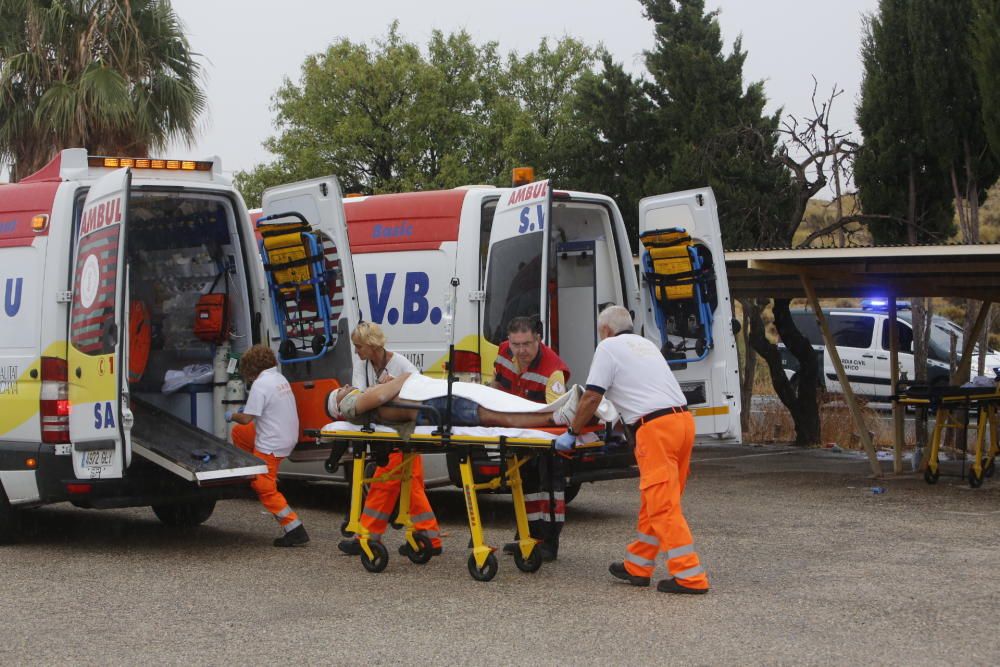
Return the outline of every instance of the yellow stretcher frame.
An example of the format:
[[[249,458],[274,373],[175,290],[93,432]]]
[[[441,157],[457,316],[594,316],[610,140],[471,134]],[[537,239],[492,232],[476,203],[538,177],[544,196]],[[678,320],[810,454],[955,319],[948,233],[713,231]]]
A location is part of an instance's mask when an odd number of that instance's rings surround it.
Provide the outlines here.
[[[952,410],[963,408],[970,409],[974,407],[979,413],[977,427],[976,445],[969,471],[968,480],[970,487],[977,488],[982,485],[984,478],[991,477],[995,469],[995,459],[1000,450],[1000,387],[992,393],[957,393],[949,395],[943,391],[934,397],[901,395],[898,402],[902,405],[910,405],[916,407],[929,407],[936,406],[935,423],[924,478],[928,484],[935,484],[940,476],[939,453],[944,432],[948,429],[968,429],[968,419],[958,420],[952,417]],[[989,445],[986,444],[986,433],[989,433]]]
[[[361,523],[365,483],[401,481],[397,522],[405,529],[405,539],[411,550],[409,560],[422,565],[431,559],[430,542],[425,536],[415,534],[410,512],[410,489],[414,456],[424,453],[452,451],[460,454],[460,470],[471,538],[471,553],[467,562],[470,576],[478,581],[491,581],[500,567],[493,548],[486,544],[476,492],[497,490],[505,486],[510,487],[519,539],[513,560],[520,571],[532,573],[542,566],[541,554],[535,548],[540,541],[530,536],[520,469],[531,458],[540,454],[554,451],[554,438],[520,438],[505,436],[476,436],[456,434],[445,435],[414,433],[406,443],[397,433],[323,429],[319,435],[319,442],[346,442],[350,444],[353,460],[349,517],[345,530],[356,535],[360,542],[362,566],[369,572],[382,572],[388,564],[388,551],[382,543],[369,538],[370,533]],[[473,449],[499,448],[501,456],[501,473],[487,482],[475,484],[472,463]],[[377,451],[402,450],[403,462],[381,475],[366,478],[364,472],[366,461]],[[577,445],[577,451],[603,446],[605,442],[598,441]]]

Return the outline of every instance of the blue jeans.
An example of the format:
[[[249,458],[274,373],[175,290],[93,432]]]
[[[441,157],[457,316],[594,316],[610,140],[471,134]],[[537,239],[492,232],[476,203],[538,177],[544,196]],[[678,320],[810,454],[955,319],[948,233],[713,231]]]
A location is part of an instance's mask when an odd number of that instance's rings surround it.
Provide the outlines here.
[[[476,402],[460,397],[452,396],[451,426],[480,426],[478,412],[479,406]],[[440,413],[442,420],[446,418],[447,397],[438,397],[425,401],[425,404],[434,408]],[[425,411],[420,411],[417,416],[416,421],[417,425],[436,425],[433,415]]]

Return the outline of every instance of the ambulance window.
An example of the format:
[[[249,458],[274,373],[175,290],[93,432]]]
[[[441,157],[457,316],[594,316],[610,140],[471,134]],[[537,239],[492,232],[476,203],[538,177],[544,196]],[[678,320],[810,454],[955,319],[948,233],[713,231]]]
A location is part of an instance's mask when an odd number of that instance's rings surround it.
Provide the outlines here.
[[[114,350],[117,337],[108,335],[115,323],[115,304],[118,288],[117,284],[119,233],[119,224],[90,233],[79,242],[73,299],[71,330],[71,344],[82,352],[91,355],[107,354]]]
[[[481,220],[479,244],[479,287],[482,289],[485,277],[487,257],[489,249],[490,238],[498,200],[494,199],[483,203],[481,211]]]
[[[497,242],[493,246],[489,261],[485,302],[484,335],[491,342],[499,345],[505,337],[506,324],[515,316],[540,315],[540,306],[542,249],[536,234],[525,234]]]

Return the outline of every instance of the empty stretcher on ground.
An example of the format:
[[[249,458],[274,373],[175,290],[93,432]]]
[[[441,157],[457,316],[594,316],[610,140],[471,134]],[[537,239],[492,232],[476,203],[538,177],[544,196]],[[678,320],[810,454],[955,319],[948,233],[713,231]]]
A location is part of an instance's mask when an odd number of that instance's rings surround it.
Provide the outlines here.
[[[360,542],[362,565],[370,572],[381,572],[388,565],[388,551],[380,541],[370,540],[368,532],[360,521],[364,498],[364,484],[400,480],[399,511],[395,522],[405,528],[405,539],[411,548],[409,557],[412,562],[422,564],[430,561],[432,546],[427,536],[415,534],[409,508],[413,458],[420,453],[450,451],[460,454],[460,470],[470,532],[472,552],[467,560],[470,576],[479,581],[489,581],[496,575],[499,565],[493,549],[485,543],[476,492],[510,488],[519,538],[514,555],[515,565],[523,572],[536,572],[542,565],[540,553],[535,549],[537,541],[530,535],[520,469],[533,456],[554,452],[554,438],[565,429],[554,429],[554,433],[543,429],[514,429],[490,427],[453,427],[449,429],[419,425],[406,442],[394,429],[381,425],[363,426],[345,422],[333,422],[316,434],[320,444],[334,445],[330,460],[335,463],[349,448],[353,459],[350,512],[346,532],[356,534]],[[470,457],[476,449],[498,452],[500,459],[500,473],[487,482],[476,484]],[[366,478],[364,472],[366,461],[372,459],[385,461],[392,450],[400,450],[404,454],[400,464],[381,476]],[[603,446],[604,442],[591,432],[576,448],[585,450]]]
[[[924,471],[924,480],[930,484],[936,483],[940,475],[939,455],[943,434],[948,429],[969,430],[969,410],[977,411],[976,443],[968,476],[968,482],[973,489],[981,486],[985,477],[992,477],[995,467],[995,459],[1000,450],[1000,422],[997,417],[1000,406],[1000,387],[968,387],[913,385],[894,397],[900,404],[926,408],[935,413],[935,423],[927,465]],[[962,410],[962,418],[958,419],[952,414],[952,410]]]

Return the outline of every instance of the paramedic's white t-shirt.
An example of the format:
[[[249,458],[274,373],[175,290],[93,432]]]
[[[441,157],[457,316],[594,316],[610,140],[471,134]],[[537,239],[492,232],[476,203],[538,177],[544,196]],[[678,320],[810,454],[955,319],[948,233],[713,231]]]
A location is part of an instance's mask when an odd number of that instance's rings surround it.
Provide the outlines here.
[[[633,334],[621,334],[604,339],[596,348],[587,380],[587,388],[603,392],[605,397],[614,404],[627,424],[632,424],[641,417],[657,410],[686,405],[686,400],[677,381],[662,354],[655,344],[641,336]]]
[[[272,454],[277,457],[287,457],[292,451],[298,439],[299,423],[295,401],[290,385],[275,366],[262,372],[252,384],[243,414],[255,416],[256,439],[254,448],[263,453]]]
[[[372,363],[355,359],[352,381],[352,385],[358,388],[364,389],[378,384],[378,379],[375,374],[375,367]],[[391,377],[398,377],[404,373],[419,374],[420,370],[404,356],[398,353],[392,353],[385,370]]]

